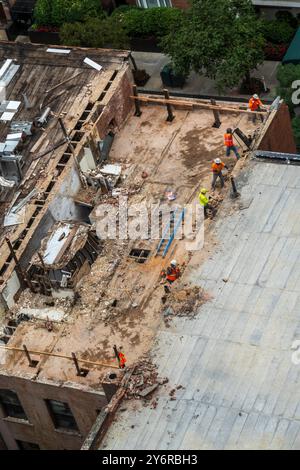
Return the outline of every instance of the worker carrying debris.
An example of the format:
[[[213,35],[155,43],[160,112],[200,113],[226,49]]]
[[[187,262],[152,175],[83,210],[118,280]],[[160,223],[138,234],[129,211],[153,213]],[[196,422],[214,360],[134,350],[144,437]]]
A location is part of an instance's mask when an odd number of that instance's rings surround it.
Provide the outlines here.
[[[216,183],[218,179],[219,177],[221,182],[221,187],[223,188],[225,183],[224,178],[222,171],[224,168],[228,169],[228,167],[222,162],[220,158],[216,158],[213,162],[211,167],[213,174],[212,185],[212,189],[214,192],[216,185]]]
[[[256,123],[257,116],[256,111],[262,111],[263,106],[262,102],[257,94],[255,94],[250,98],[249,103],[249,108],[253,114],[252,121],[253,119],[253,123]],[[265,120],[261,114],[259,115],[262,122]]]
[[[233,132],[231,128],[228,128],[226,133],[224,135],[224,143],[226,147],[226,157],[229,157],[231,153],[231,151],[233,151],[237,159],[237,161],[240,157],[237,148],[234,144],[233,137]]]
[[[168,267],[166,271],[164,269],[161,273],[161,276],[165,281],[171,285],[180,277],[181,273],[180,269],[177,264],[177,260],[172,260],[169,267]],[[170,292],[170,287],[166,285],[164,285],[165,292],[168,293]]]
[[[214,215],[216,211],[214,207],[210,204],[209,203],[210,196],[207,197],[207,194],[208,190],[204,188],[202,188],[199,195],[199,200],[201,207],[203,205],[205,218],[209,217],[208,216],[208,211],[209,209],[212,213],[212,215]]]

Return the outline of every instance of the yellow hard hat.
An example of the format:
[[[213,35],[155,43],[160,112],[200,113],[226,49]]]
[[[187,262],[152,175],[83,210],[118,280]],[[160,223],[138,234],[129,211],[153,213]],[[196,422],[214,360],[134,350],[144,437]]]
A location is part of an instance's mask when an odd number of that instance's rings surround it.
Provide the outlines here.
[[[202,188],[201,191],[202,194],[206,194],[208,190],[204,188]]]

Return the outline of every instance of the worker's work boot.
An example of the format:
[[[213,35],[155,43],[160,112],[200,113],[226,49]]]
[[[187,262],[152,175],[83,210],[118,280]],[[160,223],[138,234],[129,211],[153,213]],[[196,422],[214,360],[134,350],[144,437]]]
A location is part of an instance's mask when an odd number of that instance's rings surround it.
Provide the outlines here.
[[[166,294],[169,294],[171,291],[170,287],[168,285],[164,285],[164,289]]]

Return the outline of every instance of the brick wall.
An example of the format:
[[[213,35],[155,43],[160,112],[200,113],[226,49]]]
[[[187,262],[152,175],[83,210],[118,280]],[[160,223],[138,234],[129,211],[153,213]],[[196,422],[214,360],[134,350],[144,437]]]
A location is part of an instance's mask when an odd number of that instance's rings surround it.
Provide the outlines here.
[[[172,2],[172,6],[178,8],[185,9],[189,8],[190,5],[188,0],[171,0]]]
[[[103,139],[106,135],[112,121],[119,128],[123,125],[128,115],[133,109],[134,106],[133,101],[130,97],[132,93],[132,88],[133,80],[129,66],[123,71],[118,72],[118,78],[108,91],[105,97],[101,103],[104,107],[102,112],[96,123],[96,127],[100,139]]]
[[[12,450],[17,449],[16,440],[19,440],[38,444],[42,450],[76,450],[80,448],[96,419],[98,412],[107,405],[107,400],[102,387],[99,385],[98,390],[84,390],[85,387],[68,384],[65,385],[48,382],[36,382],[26,378],[11,376],[0,374],[0,389],[8,389],[16,392],[28,418],[28,422],[11,418],[6,418],[0,406],[0,433],[8,449]],[[56,430],[46,404],[45,399],[52,399],[68,403],[79,429],[79,432]]]
[[[277,112],[274,117],[272,121],[262,136],[260,141],[256,147],[260,150],[287,153],[297,153],[297,151],[292,129],[290,116],[288,108],[286,104],[282,104]]]

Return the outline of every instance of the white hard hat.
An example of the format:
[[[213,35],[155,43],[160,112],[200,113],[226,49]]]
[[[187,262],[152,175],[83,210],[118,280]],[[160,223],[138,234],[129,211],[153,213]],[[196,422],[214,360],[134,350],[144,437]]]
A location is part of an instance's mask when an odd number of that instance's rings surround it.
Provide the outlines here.
[[[253,97],[255,99],[259,99],[259,96],[256,94],[254,94]]]
[[[177,265],[177,261],[176,260],[172,260],[170,264],[173,266],[176,266]]]
[[[221,159],[219,158],[217,158],[214,160],[216,164],[220,164],[221,163]]]

